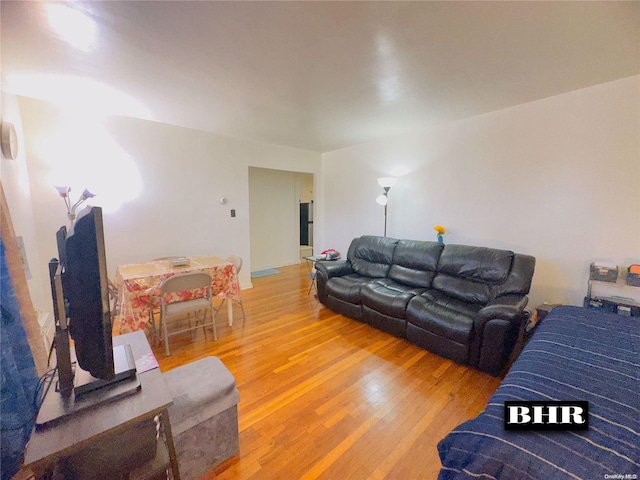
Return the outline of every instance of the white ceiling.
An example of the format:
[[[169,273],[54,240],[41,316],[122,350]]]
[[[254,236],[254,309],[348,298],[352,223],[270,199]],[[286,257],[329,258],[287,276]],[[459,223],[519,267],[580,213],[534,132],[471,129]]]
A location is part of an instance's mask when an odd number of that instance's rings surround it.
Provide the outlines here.
[[[46,2],[1,2],[1,71],[11,92],[52,101],[73,102],[73,98],[65,97],[52,75],[69,75],[96,80],[139,101],[147,112],[135,112],[109,100],[112,113],[128,114],[171,124],[270,143],[324,152],[373,139],[484,113],[640,73],[640,2],[273,2],[99,1],[69,3],[97,22],[96,42],[86,53],[69,45],[47,25]],[[77,100],[87,105],[96,100],[82,98],[83,88],[67,79]]]

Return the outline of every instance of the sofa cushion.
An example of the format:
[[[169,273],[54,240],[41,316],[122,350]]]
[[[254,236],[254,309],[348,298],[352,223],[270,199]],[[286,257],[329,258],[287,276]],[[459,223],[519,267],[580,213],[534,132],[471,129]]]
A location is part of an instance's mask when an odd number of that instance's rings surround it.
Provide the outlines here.
[[[363,285],[371,281],[372,279],[368,277],[364,277],[356,274],[352,274],[340,277],[334,277],[328,280],[326,284],[326,288],[327,296],[331,296],[352,304],[361,304],[360,292]]]
[[[393,260],[388,275],[388,277],[402,284],[414,287],[420,287],[427,288],[431,286],[444,245],[436,242],[405,240],[400,240],[397,244],[393,256]]]
[[[425,291],[425,289],[413,287],[396,282],[388,278],[386,279],[378,279],[364,285],[361,290],[361,294],[362,304],[376,311],[388,316],[398,318],[404,318],[408,302],[415,296]]]
[[[494,249],[483,247],[475,247],[460,245],[446,245],[443,251],[438,264],[438,272],[433,281],[433,288],[451,297],[476,304],[485,305],[493,299],[497,290],[495,287],[504,283],[508,278],[513,260],[514,253],[510,251]]]
[[[460,344],[466,345],[470,344],[473,328],[473,320],[481,306],[456,299],[436,290],[429,290],[411,299],[407,307],[406,314],[407,322],[441,337],[449,339]]]
[[[348,259],[354,272],[362,276],[373,278],[377,278],[386,277],[392,262],[394,251],[398,240],[385,237],[363,236],[353,243],[348,253]]]

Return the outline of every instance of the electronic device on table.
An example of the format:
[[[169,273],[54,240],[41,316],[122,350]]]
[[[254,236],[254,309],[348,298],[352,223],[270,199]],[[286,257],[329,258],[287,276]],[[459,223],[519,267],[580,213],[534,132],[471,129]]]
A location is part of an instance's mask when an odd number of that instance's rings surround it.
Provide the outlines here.
[[[170,258],[170,263],[172,267],[188,266],[190,263],[190,261],[188,257],[180,256],[182,257],[174,257]]]
[[[52,259],[49,263],[49,269],[56,327],[54,342],[58,374],[46,394],[36,420],[36,428],[43,428],[75,413],[136,392],[141,388],[130,344],[113,347],[107,269],[103,227],[102,211],[100,207],[86,207],[79,215],[68,233],[63,225],[56,234],[59,259]],[[73,341],[77,363],[73,363],[69,334]]]
[[[603,282],[615,284],[618,280],[619,269],[617,265],[591,263],[588,283],[587,294],[583,302],[583,306],[589,308],[596,308],[608,312],[631,317],[640,317],[640,304],[632,298],[617,296],[597,296],[593,295],[593,282]],[[627,286],[640,286],[639,276],[640,270],[639,265],[631,265],[628,269],[626,280]]]

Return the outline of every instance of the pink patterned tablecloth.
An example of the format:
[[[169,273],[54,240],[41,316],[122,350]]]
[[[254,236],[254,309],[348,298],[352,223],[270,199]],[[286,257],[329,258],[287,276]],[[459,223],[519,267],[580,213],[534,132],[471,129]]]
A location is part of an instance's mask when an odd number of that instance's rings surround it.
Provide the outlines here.
[[[161,298],[159,286],[163,280],[179,273],[187,273],[197,271],[202,271],[210,274],[212,278],[213,295],[218,298],[226,298],[236,301],[240,299],[240,290],[236,271],[234,265],[217,257],[190,257],[188,266],[172,267],[169,260],[159,260],[138,264],[121,265],[116,269],[115,283],[118,290],[121,308],[120,313],[120,334],[144,329],[149,320],[150,309],[159,307]],[[174,300],[178,300],[178,294],[167,294],[168,298],[175,296]],[[172,297],[166,300],[171,301]]]

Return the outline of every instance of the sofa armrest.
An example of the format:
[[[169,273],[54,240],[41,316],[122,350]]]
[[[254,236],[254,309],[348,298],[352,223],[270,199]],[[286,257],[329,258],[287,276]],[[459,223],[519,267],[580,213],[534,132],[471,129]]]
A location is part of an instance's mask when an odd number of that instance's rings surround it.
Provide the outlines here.
[[[336,261],[319,261],[315,263],[315,267],[318,272],[322,272],[328,278],[347,275],[353,273],[353,271],[351,267],[351,263],[347,260],[338,260]]]
[[[507,363],[516,343],[521,324],[525,316],[524,309],[528,302],[528,296],[511,294],[498,297],[479,311],[474,321],[475,336],[471,353],[473,359],[472,362],[481,370],[497,376]]]
[[[318,294],[318,298],[321,303],[326,304],[327,297],[326,286],[327,281],[331,278],[344,276],[353,273],[353,270],[351,264],[348,260],[340,260],[336,261],[319,261],[315,263],[316,273],[315,278]]]
[[[529,301],[527,295],[516,295],[512,294],[510,295],[499,296],[479,311],[474,322],[476,329],[482,328],[485,323],[492,319],[499,319],[511,321],[516,321],[520,320],[525,307]]]

